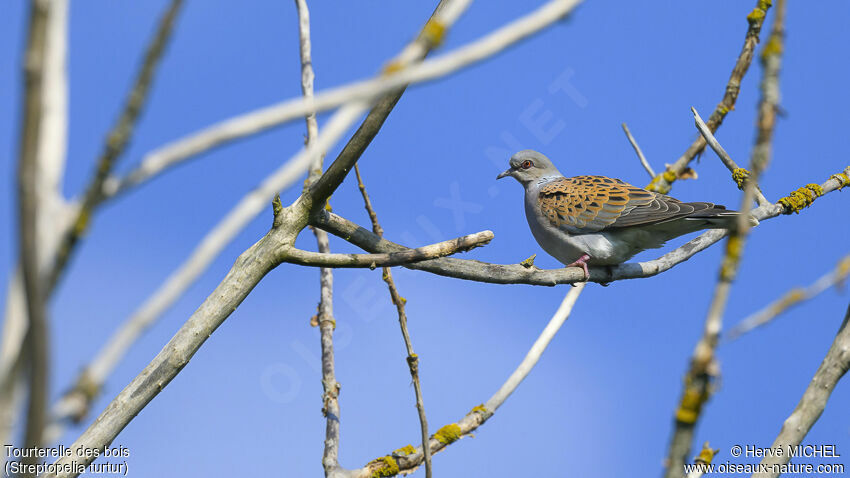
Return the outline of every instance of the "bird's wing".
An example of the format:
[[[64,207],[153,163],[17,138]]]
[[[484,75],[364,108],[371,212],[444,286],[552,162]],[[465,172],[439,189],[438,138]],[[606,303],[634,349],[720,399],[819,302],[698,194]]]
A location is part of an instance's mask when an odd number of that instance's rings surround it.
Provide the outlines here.
[[[571,233],[581,233],[596,232],[607,229],[655,224],[690,215],[698,211],[716,206],[709,203],[683,203],[671,197],[651,192],[631,185],[620,180],[601,176],[578,176],[552,180],[540,188],[538,200],[542,212],[552,225],[566,230]]]

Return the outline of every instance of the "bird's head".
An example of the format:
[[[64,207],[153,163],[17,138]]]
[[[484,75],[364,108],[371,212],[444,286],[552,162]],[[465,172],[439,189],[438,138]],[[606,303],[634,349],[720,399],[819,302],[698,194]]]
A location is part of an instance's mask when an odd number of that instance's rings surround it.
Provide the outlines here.
[[[497,176],[497,180],[509,176],[514,178],[522,184],[525,185],[543,177],[556,175],[560,175],[560,173],[550,160],[543,154],[533,150],[523,150],[514,154],[510,159],[510,168]]]

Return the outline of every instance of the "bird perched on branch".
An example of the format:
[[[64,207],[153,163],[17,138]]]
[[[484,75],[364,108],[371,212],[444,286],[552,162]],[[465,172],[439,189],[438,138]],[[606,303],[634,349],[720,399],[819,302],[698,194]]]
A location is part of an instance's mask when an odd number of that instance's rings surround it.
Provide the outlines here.
[[[522,184],[525,190],[525,208],[527,220],[534,237],[543,249],[568,267],[581,267],[585,274],[585,279],[589,279],[588,265],[614,265],[622,263],[646,249],[661,247],[666,241],[699,230],[715,228],[736,229],[739,213],[708,202],[684,203],[674,198],[633,186],[620,180],[601,176],[564,177],[546,156],[533,150],[522,150],[511,156],[509,169],[498,175],[497,179],[510,176]],[[749,223],[756,226],[757,221],[750,216]]]

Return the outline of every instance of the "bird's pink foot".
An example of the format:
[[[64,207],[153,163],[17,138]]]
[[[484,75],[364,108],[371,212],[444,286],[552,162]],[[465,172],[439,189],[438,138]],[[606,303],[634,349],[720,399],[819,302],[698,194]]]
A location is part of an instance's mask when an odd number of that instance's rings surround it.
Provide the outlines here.
[[[585,276],[585,281],[589,280],[590,276],[588,268],[586,261],[590,259],[590,256],[587,254],[583,254],[579,259],[564,267],[580,267],[583,269]]]

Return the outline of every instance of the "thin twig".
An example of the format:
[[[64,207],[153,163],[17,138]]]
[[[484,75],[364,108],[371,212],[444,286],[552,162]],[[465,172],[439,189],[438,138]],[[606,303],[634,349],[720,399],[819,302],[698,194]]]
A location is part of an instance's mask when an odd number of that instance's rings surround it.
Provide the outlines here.
[[[778,450],[790,450],[799,445],[819,418],[826,406],[828,400],[837,383],[850,368],[850,306],[848,306],[844,319],[834,340],[826,355],[791,415],[785,420],[777,437],[772,444],[771,449]],[[787,464],[790,460],[792,453],[782,453],[781,456],[766,455],[760,463],[760,470],[766,471],[752,474],[752,478],[775,478],[780,475],[781,465]]]
[[[430,446],[433,453],[437,453],[450,444],[461,438],[469,435],[489,419],[516,389],[532,370],[560,328],[570,315],[575,304],[586,284],[580,283],[568,291],[560,306],[519,365],[494,395],[489,398],[484,404],[476,406],[459,421],[441,428],[430,441]],[[421,447],[417,448],[402,455],[396,454],[374,461],[352,474],[355,478],[365,478],[371,476],[385,476],[373,474],[386,465],[386,459],[391,459],[397,465],[399,472],[411,472],[423,463],[423,453]]]
[[[728,112],[734,109],[740,90],[741,82],[751,63],[759,40],[759,36],[766,14],[772,2],[765,0],[757,0],[756,6],[747,17],[749,25],[745,37],[743,46],[734,66],[726,86],[723,98],[709,117],[708,124],[711,131],[716,131],[722,123]],[[665,194],[669,192],[671,185],[685,170],[693,159],[703,151],[706,144],[703,138],[699,136],[677,160],[647,186],[649,190]]]
[[[326,476],[331,476],[334,470],[339,467],[338,459],[340,440],[340,413],[339,398],[340,384],[336,381],[333,339],[333,333],[336,326],[333,309],[333,274],[331,268],[320,268],[320,298],[316,318],[320,333],[321,360],[322,366],[322,385],[323,389],[322,400],[322,411],[326,419],[324,447],[322,462]],[[320,229],[314,229],[319,252],[330,253],[328,234]]]
[[[414,386],[416,405],[420,422],[422,450],[423,449],[426,478],[431,478],[432,474],[431,453],[427,419],[424,404],[419,377],[419,357],[414,351],[407,326],[407,319],[405,307],[406,300],[399,294],[393,278],[391,268],[384,266],[382,277],[388,287],[392,302],[396,307],[401,330],[407,353],[407,361]],[[377,236],[382,237],[383,232],[360,174],[359,166],[355,164],[355,172],[359,189],[363,198],[365,207],[372,223],[372,230]]]
[[[46,300],[47,295],[40,269],[38,218],[43,204],[39,193],[42,171],[39,171],[38,152],[41,141],[42,111],[44,88],[43,70],[45,66],[46,36],[50,5],[48,1],[34,0],[30,2],[30,17],[24,65],[24,95],[18,169],[18,191],[19,251],[28,318],[28,327],[24,343],[24,351],[29,369],[29,388],[24,439],[25,447],[41,447],[43,443],[42,435],[46,420],[46,410],[48,391],[48,338]],[[24,465],[34,465],[40,461],[38,457],[28,456],[22,460]],[[35,476],[35,472],[27,472],[22,476]]]
[[[808,286],[803,288],[798,287],[791,290],[759,311],[742,320],[725,334],[724,342],[732,341],[753,330],[768,323],[792,307],[798,305],[803,302],[814,298],[830,288],[844,283],[850,274],[850,254],[841,259],[833,270],[824,275]]]
[[[97,162],[95,172],[87,187],[70,228],[63,234],[58,248],[55,262],[49,271],[48,290],[52,290],[64,270],[68,260],[78,241],[87,232],[94,211],[104,198],[102,192],[104,183],[109,176],[117,160],[124,152],[132,137],[140,113],[148,97],[153,78],[173,29],[173,24],[184,0],[172,0],[166,12],[161,19],[156,32],[146,51],[142,65],[119,118],[107,136],[106,144]]]
[[[649,175],[653,179],[656,175],[653,169],[645,157],[642,151],[635,140],[626,124],[627,123],[622,123],[621,126],[629,141],[636,153],[642,165]]]
[[[714,380],[719,374],[719,365],[715,357],[722,322],[732,285],[738,270],[746,238],[750,228],[749,215],[742,214],[738,216],[737,227],[730,232],[716,287],[705,320],[704,331],[694,350],[686,377],[682,397],[675,414],[674,429],[668,455],[666,477],[671,478],[682,476],[684,464],[690,454],[695,426],[701,415],[703,406],[711,396]],[[758,119],[758,133],[751,157],[749,178],[744,184],[744,192],[740,209],[744,211],[750,208],[756,194],[758,180],[768,164],[771,156],[771,144],[778,103],[778,77],[782,39],[784,30],[784,12],[785,0],[778,0],[773,27],[768,44],[776,42],[780,45],[770,56],[775,58],[763,61],[764,69]]]
[[[299,21],[299,49],[301,68],[301,85],[302,95],[305,101],[311,101],[314,96],[314,71],[312,65],[310,22],[309,10],[305,0],[295,0]],[[315,141],[318,135],[318,124],[315,112],[310,112],[305,115],[306,132],[305,146]],[[305,184],[311,184],[322,174],[322,166],[323,156],[318,154]]]
[[[339,466],[338,460],[340,440],[340,409],[338,400],[340,385],[336,380],[333,335],[336,324],[333,311],[333,269],[322,267],[320,271],[320,296],[316,318],[320,334],[320,340],[322,371],[322,412],[326,419],[323,457],[322,462],[326,478],[331,475]],[[313,99],[314,85],[314,75],[312,64],[309,9],[305,0],[295,0],[299,23],[299,48],[301,67],[301,87],[304,100]],[[307,135],[305,141],[307,148],[316,141],[318,134],[318,125],[315,113],[309,113],[305,117]],[[304,186],[305,190],[321,176],[324,154],[317,154]],[[330,253],[328,233],[318,228],[312,228],[317,241],[317,248],[320,253]]]
[[[691,110],[694,116],[696,127],[709,145],[715,152],[730,172],[740,169],[737,164],[725,150],[702,119],[695,108],[691,106]],[[754,193],[757,205],[761,206],[769,203],[757,185],[756,184]],[[747,178],[744,184],[748,181],[753,181],[753,178]]]

